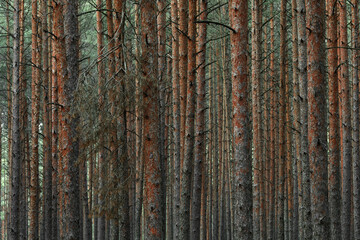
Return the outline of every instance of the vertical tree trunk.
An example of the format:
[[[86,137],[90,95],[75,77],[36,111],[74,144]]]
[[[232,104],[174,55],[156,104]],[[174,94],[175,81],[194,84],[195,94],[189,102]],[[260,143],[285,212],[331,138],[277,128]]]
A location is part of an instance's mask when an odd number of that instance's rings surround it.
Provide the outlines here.
[[[64,10],[63,8],[64,20],[65,47],[66,53],[66,67],[65,74],[59,83],[59,104],[61,105],[59,121],[60,123],[60,154],[63,165],[64,176],[64,196],[66,211],[65,220],[66,218],[66,232],[64,233],[65,239],[80,239],[80,216],[79,205],[80,201],[79,180],[79,168],[78,163],[79,149],[78,128],[79,120],[78,113],[75,112],[74,104],[74,98],[79,76],[79,40],[77,12],[78,2],[71,0],[64,0]]]
[[[179,216],[180,204],[180,175],[181,139],[180,133],[181,129],[180,101],[180,91],[179,68],[179,34],[177,25],[178,21],[178,7],[177,0],[172,0],[171,3],[172,34],[172,55],[173,59],[172,64],[172,79],[173,101],[173,127],[174,125],[173,133],[174,145],[175,149],[174,154],[174,170],[173,193],[173,239],[178,239],[180,232],[180,220]]]
[[[161,172],[162,172],[159,153],[159,144],[157,131],[159,122],[158,90],[156,78],[157,78],[157,68],[158,64],[157,51],[158,44],[156,30],[156,3],[150,0],[146,0],[141,2],[141,11],[142,43],[142,70],[143,88],[144,116],[144,153],[145,175],[144,183],[145,185],[144,209],[145,223],[145,239],[161,239],[164,237],[163,226],[165,219],[162,219],[163,214],[162,201],[162,181]]]
[[[180,149],[181,169],[183,163],[185,151],[185,140],[186,118],[187,91],[188,55],[188,9],[189,11],[188,4],[189,0],[178,0],[178,12],[179,20],[178,24],[179,38],[179,67],[180,101],[180,114],[181,118],[180,139],[180,143],[181,149]],[[180,172],[180,176],[182,177],[182,172]]]
[[[20,165],[21,153],[19,117],[19,112],[20,104],[19,100],[20,94],[19,88],[20,72],[20,40],[19,7],[19,0],[14,0],[13,4],[14,12],[14,19],[13,26],[14,24],[13,56],[13,73],[12,92],[13,92],[12,103],[12,152],[11,150],[12,155],[11,159],[12,161],[11,168],[12,173],[11,180],[11,212],[10,227],[9,240],[15,240],[19,239],[19,215],[20,211],[19,207],[20,199]]]
[[[278,239],[285,239],[284,216],[284,210],[285,185],[285,170],[286,148],[286,109],[286,91],[285,87],[286,83],[286,18],[287,0],[281,0],[280,26],[280,83],[279,118],[279,167],[278,178],[279,176],[278,190]]]
[[[187,86],[186,114],[185,125],[185,150],[182,168],[181,187],[180,223],[180,234],[179,239],[190,239],[190,213],[191,191],[191,179],[193,167],[194,149],[194,134],[195,112],[195,96],[196,74],[196,27],[195,23],[196,19],[196,8],[197,0],[189,0],[189,11],[188,15],[189,21],[188,29],[189,39],[186,38],[188,50],[187,55],[186,53],[188,65],[184,71],[187,69]],[[180,66],[182,63],[182,45],[180,41]],[[183,77],[181,74],[182,69],[180,67],[180,77]],[[180,14],[182,13],[182,9],[180,7]],[[182,35],[180,39],[184,40]],[[180,24],[181,22],[181,14],[180,16]],[[184,97],[182,93],[180,97]],[[179,80],[184,81],[182,78]]]
[[[40,96],[40,81],[38,67],[35,63],[38,63],[37,58],[40,57],[38,53],[38,0],[32,0],[32,22],[31,26],[32,32],[32,47],[31,60],[33,64],[32,68],[31,97],[32,106],[31,107],[31,141],[32,145],[31,156],[31,162],[30,167],[31,171],[30,208],[30,239],[39,239],[39,139],[38,135],[39,127]]]
[[[99,125],[103,127],[103,119],[104,117],[102,112],[101,112],[104,107],[105,101],[104,89],[105,73],[104,64],[102,60],[104,52],[103,35],[102,14],[100,10],[102,9],[102,0],[97,0],[96,5],[97,10],[96,14],[97,26],[97,46],[98,62],[97,66],[98,74],[98,83],[99,91],[98,89],[99,99]],[[100,184],[96,185],[101,188],[104,176],[104,145],[105,141],[102,133],[99,138],[99,157],[98,159],[99,163],[98,165],[100,170],[99,172],[99,180]],[[97,238],[99,233],[103,234],[104,230],[103,230],[105,222],[104,217],[100,211],[100,215],[98,219],[98,224],[95,229],[96,237]],[[103,202],[103,194],[100,193],[100,204],[104,203]],[[102,191],[99,188],[98,191]],[[96,230],[99,229],[99,231]]]
[[[298,95],[300,106],[300,132],[301,136],[300,139],[301,143],[300,144],[301,178],[301,185],[302,199],[300,208],[301,210],[300,214],[299,227],[301,230],[300,236],[301,235],[303,239],[311,239],[312,235],[311,222],[308,220],[311,219],[310,183],[310,170],[308,150],[308,95],[307,90],[308,86],[307,82],[307,47],[306,24],[306,15],[305,0],[297,0],[298,26],[298,37],[299,59],[299,97]]]
[[[331,225],[331,239],[341,239],[341,224],[339,216],[341,216],[341,197],[340,188],[341,190],[340,182],[341,178],[340,171],[340,142],[339,140],[340,136],[339,132],[340,128],[339,117],[339,89],[338,84],[339,82],[337,70],[338,64],[337,44],[338,36],[337,38],[338,18],[338,4],[336,0],[327,0],[328,24],[327,22],[328,30],[328,56],[329,88],[329,148],[329,176],[328,180],[329,188],[329,205]]]
[[[352,193],[353,199],[353,204],[354,208],[353,212],[354,230],[354,239],[360,239],[360,175],[359,142],[359,69],[358,71],[359,63],[359,54],[356,49],[353,53],[353,61],[352,96],[352,154],[353,164],[352,162],[353,186]],[[359,47],[359,16],[358,1],[352,0],[352,32],[353,48],[355,49]]]
[[[344,239],[350,239],[351,211],[351,141],[351,118],[350,95],[348,60],[348,48],[347,40],[348,42],[347,27],[347,12],[346,1],[342,0],[338,2],[340,7],[339,9],[340,39],[340,59],[341,63],[340,72],[340,93],[341,115],[342,137],[342,153],[343,163],[342,170],[343,168],[342,179],[342,202],[341,215],[342,237]]]
[[[116,70],[117,76],[116,80],[120,82],[120,89],[119,93],[120,95],[113,104],[116,104],[113,106],[116,110],[117,103],[124,105],[120,108],[119,135],[120,146],[116,150],[117,152],[119,148],[119,157],[118,161],[120,161],[119,166],[120,188],[119,205],[119,231],[120,239],[130,239],[130,224],[129,219],[130,215],[129,208],[130,210],[129,201],[129,190],[130,184],[129,180],[128,167],[129,161],[127,145],[128,144],[126,135],[128,126],[127,122],[126,95],[126,89],[124,76],[125,74],[124,69],[125,63],[123,49],[122,47],[124,43],[124,27],[125,1],[115,1],[114,5],[116,14],[115,15],[115,25],[116,33],[115,37],[116,39],[115,43],[117,47],[115,60],[116,62]],[[113,116],[115,124],[117,123],[117,117]],[[116,239],[118,238],[115,234]]]
[[[144,164],[142,155],[143,151],[143,139],[142,128],[143,124],[142,113],[143,108],[142,107],[141,81],[140,72],[140,64],[136,61],[135,66],[137,75],[135,80],[136,88],[135,92],[136,98],[136,106],[135,110],[136,120],[136,160],[136,187],[135,216],[135,224],[134,228],[135,234],[135,239],[138,240],[141,238],[142,229],[141,231],[141,222],[143,194],[143,180]],[[135,17],[136,35],[140,38],[140,32],[141,22],[140,16],[139,5],[135,5]],[[139,41],[135,46],[135,53],[137,58],[140,58],[140,46]]]
[[[232,47],[231,51],[232,73],[231,77],[232,81],[232,94],[233,116],[233,138],[234,160],[231,165],[233,178],[232,181],[232,198],[234,214],[234,239],[253,239],[252,224],[252,164],[250,144],[250,130],[249,117],[250,113],[248,99],[248,81],[249,83],[248,73],[248,0],[231,0],[229,12],[231,27],[236,31],[231,33],[231,43]]]
[[[299,238],[299,202],[301,199],[302,194],[299,190],[301,187],[299,175],[300,166],[300,135],[300,102],[298,101],[299,91],[298,65],[298,44],[297,11],[297,4],[296,0],[292,0],[292,24],[293,64],[293,91],[292,104],[293,126],[294,130],[292,131],[294,135],[294,150],[295,148],[293,159],[293,183],[294,189],[293,200],[294,204],[293,209],[293,223],[292,227],[293,231],[293,235],[290,237],[295,240]]]
[[[205,149],[206,145],[205,130],[205,113],[206,109],[205,102],[205,94],[206,74],[205,70],[206,58],[206,50],[207,28],[206,24],[201,24],[198,29],[199,33],[198,38],[198,42],[196,46],[196,52],[198,52],[196,59],[196,64],[199,68],[196,78],[196,114],[195,147],[195,152],[194,171],[192,185],[192,195],[191,199],[192,203],[191,208],[191,214],[190,235],[192,240],[199,239],[200,237],[201,225],[200,221],[205,217],[203,213],[205,209],[205,190],[205,180],[206,174],[205,169],[205,162],[206,154]],[[200,14],[199,18],[203,21],[207,19],[207,0],[200,0],[199,4],[200,4],[199,10]],[[189,44],[194,47],[191,42],[189,40]]]
[[[252,121],[253,135],[252,140],[254,172],[253,193],[253,229],[254,239],[260,239],[260,234],[261,210],[261,176],[262,172],[261,165],[262,158],[261,153],[262,144],[261,133],[261,112],[262,106],[260,105],[261,83],[260,77],[261,67],[261,39],[262,41],[261,32],[261,0],[253,0],[252,5],[252,50],[251,54],[252,70],[251,74],[252,78]]]
[[[50,149],[51,149],[50,129],[50,125],[49,116],[50,118],[49,97],[49,58],[48,49],[49,51],[48,40],[48,25],[47,21],[48,9],[48,0],[41,0],[41,6],[42,34],[42,75],[42,80],[44,88],[43,95],[43,133],[44,137],[43,142],[43,150],[44,154],[43,161],[43,175],[44,195],[43,193],[44,201],[44,210],[43,218],[45,223],[44,228],[45,239],[51,239],[52,234],[51,230],[52,230],[51,222],[52,216],[51,205],[52,207],[52,190],[51,173],[52,173]]]
[[[309,155],[311,174],[311,207],[313,231],[313,238],[317,239],[320,238],[328,239],[330,235],[328,199],[327,178],[327,133],[325,124],[326,120],[327,108],[325,107],[326,97],[326,89],[324,86],[326,82],[325,73],[325,57],[324,53],[325,49],[325,0],[318,1],[307,1],[306,9],[307,13],[308,45],[307,43],[308,51],[308,95],[309,117],[309,128],[308,132],[309,146]]]
[[[60,78],[60,70],[61,62],[63,59],[61,56],[61,40],[60,38],[63,34],[63,28],[61,22],[62,5],[52,2],[53,10],[53,30],[56,37],[53,39],[52,68],[52,95],[52,112],[51,127],[52,125],[51,134],[51,140],[52,178],[52,233],[52,240],[58,239],[60,231],[59,224],[61,219],[59,217],[59,192],[58,177],[60,176],[58,173],[58,162],[59,158],[58,151],[58,131],[59,133],[58,124],[58,78]]]
[[[276,104],[277,100],[276,97],[275,62],[275,58],[274,47],[275,41],[274,24],[275,26],[274,19],[274,4],[272,3],[270,7],[271,20],[270,21],[270,53],[270,90],[271,88],[270,97],[270,149],[271,153],[270,160],[270,176],[269,181],[270,186],[269,193],[269,225],[268,229],[269,229],[268,239],[272,239],[275,238],[275,193],[275,168],[276,150],[275,152],[276,144],[275,140],[276,136]]]

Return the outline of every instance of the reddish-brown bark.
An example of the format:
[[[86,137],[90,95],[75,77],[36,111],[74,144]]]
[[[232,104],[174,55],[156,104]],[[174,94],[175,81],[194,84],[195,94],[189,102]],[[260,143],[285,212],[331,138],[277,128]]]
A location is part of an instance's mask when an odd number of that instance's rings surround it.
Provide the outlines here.
[[[38,70],[38,60],[40,56],[37,51],[38,51],[38,0],[33,0],[32,3],[32,61],[34,65],[32,67],[32,81],[31,85],[32,91],[32,98],[31,96],[32,104],[31,116],[32,122],[31,121],[32,137],[32,147],[31,162],[30,166],[31,170],[30,209],[30,238],[34,239],[38,239],[39,225],[39,185],[39,156],[38,135],[39,121],[40,99],[40,73]]]
[[[327,134],[325,122],[326,122],[326,89],[324,86],[326,82],[325,61],[325,57],[324,53],[325,47],[325,0],[318,1],[307,1],[306,6],[307,15],[306,15],[308,34],[307,50],[308,54],[307,66],[308,74],[308,91],[309,121],[308,137],[309,141],[309,155],[311,174],[311,209],[313,233],[313,238],[321,238],[328,239],[330,235],[327,180],[328,175],[327,164]]]
[[[346,1],[342,0],[339,3],[339,13],[340,49],[340,86],[341,124],[342,130],[341,132],[342,140],[341,144],[342,148],[341,152],[343,161],[342,170],[342,194],[341,215],[342,237],[344,239],[350,239],[351,211],[351,137],[351,117],[350,94],[350,82],[348,64],[348,48],[347,40],[348,42],[347,25],[347,12]]]
[[[248,99],[248,85],[249,81],[248,72],[248,21],[248,0],[231,0],[229,12],[230,16],[230,21],[231,27],[235,29],[236,33],[231,33],[231,41],[232,47],[231,51],[232,73],[232,89],[233,121],[233,132],[234,160],[231,165],[233,177],[233,183],[232,187],[233,193],[232,197],[234,214],[234,239],[252,239],[253,232],[252,231],[252,164],[250,144],[250,130],[249,117],[250,113]]]
[[[143,90],[144,121],[144,125],[143,129],[145,138],[144,141],[144,149],[143,160],[145,165],[144,174],[144,187],[145,191],[144,195],[144,210],[145,226],[144,233],[146,239],[160,239],[164,237],[163,229],[164,219],[162,219],[163,214],[162,200],[162,183],[158,140],[159,114],[158,98],[157,73],[158,62],[157,53],[158,44],[156,30],[156,2],[149,0],[141,1],[140,10],[141,8],[142,45],[142,55],[141,70],[143,83],[142,92]]]
[[[328,181],[329,189],[329,205],[331,225],[331,239],[340,239],[341,237],[340,212],[341,208],[340,179],[340,153],[339,128],[340,130],[339,121],[339,94],[337,66],[338,66],[337,42],[338,8],[338,4],[336,0],[328,0],[327,4],[328,22],[327,20],[328,34],[328,43],[327,47],[329,48],[328,52],[329,92],[328,91],[329,99],[329,155],[328,159],[329,163],[329,177]]]

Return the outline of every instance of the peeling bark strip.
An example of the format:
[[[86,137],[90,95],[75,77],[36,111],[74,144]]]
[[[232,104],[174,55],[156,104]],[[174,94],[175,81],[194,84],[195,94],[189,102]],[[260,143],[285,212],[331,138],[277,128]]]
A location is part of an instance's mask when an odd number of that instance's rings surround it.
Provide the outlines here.
[[[306,2],[308,38],[308,61],[308,91],[309,123],[308,135],[309,143],[309,155],[311,174],[311,208],[313,231],[312,237],[315,239],[329,239],[330,234],[328,198],[327,177],[327,141],[326,118],[326,88],[324,87],[326,83],[325,58],[325,0],[310,0]]]
[[[248,76],[248,21],[248,0],[231,0],[229,6],[229,10],[231,27],[235,29],[237,33],[231,33],[231,47],[232,79],[233,131],[233,136],[234,160],[232,163],[233,178],[232,197],[234,216],[234,239],[252,239],[252,161],[250,153],[250,132],[248,100],[248,95],[247,91],[249,79]]]
[[[329,205],[331,225],[331,239],[335,240],[337,239],[341,239],[341,225],[339,216],[341,216],[341,187],[340,182],[341,178],[340,171],[340,136],[339,129],[340,131],[339,112],[339,89],[338,84],[339,82],[337,69],[338,65],[337,45],[338,11],[338,0],[328,0],[327,4],[328,22],[327,20],[328,32],[328,49],[329,94],[329,154],[328,158],[329,164],[328,182],[329,188]]]
[[[161,167],[159,152],[158,130],[159,124],[159,115],[157,77],[157,71],[158,63],[157,50],[158,46],[156,30],[156,2],[151,0],[143,0],[140,5],[141,11],[142,43],[142,77],[143,83],[144,123],[144,159],[145,168],[144,185],[145,189],[144,206],[145,230],[144,228],[145,239],[164,239],[163,226],[165,219],[162,219],[163,203],[161,202],[162,196],[162,184]]]

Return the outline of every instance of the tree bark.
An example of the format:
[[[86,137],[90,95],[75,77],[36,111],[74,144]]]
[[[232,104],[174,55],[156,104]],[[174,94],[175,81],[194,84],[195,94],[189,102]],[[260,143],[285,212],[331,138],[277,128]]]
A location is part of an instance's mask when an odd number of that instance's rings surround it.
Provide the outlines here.
[[[20,104],[19,100],[20,96],[20,87],[19,89],[20,81],[20,43],[19,4],[19,0],[14,0],[13,4],[14,12],[14,20],[13,24],[14,26],[13,55],[13,73],[12,90],[13,94],[12,101],[12,149],[11,153],[12,155],[11,159],[12,163],[11,169],[12,173],[11,180],[11,214],[10,225],[9,240],[18,240],[20,236],[19,231],[19,215],[20,211],[19,207],[20,199],[20,162],[21,156],[20,131],[20,127],[19,125],[20,121],[19,116]]]
[[[143,83],[144,123],[144,152],[145,176],[144,183],[145,187],[144,208],[145,226],[144,233],[146,239],[161,239],[164,237],[163,226],[165,219],[162,219],[162,188],[161,166],[159,152],[159,144],[157,131],[159,126],[159,112],[158,99],[157,72],[158,63],[157,52],[158,47],[156,29],[156,2],[149,0],[145,0],[140,4],[141,11],[142,43],[142,75]]]
[[[340,170],[340,136],[339,132],[340,128],[339,117],[339,88],[338,84],[339,82],[337,70],[338,64],[337,44],[338,40],[337,34],[338,22],[338,4],[336,0],[327,0],[328,24],[327,22],[328,30],[328,56],[329,88],[329,154],[328,158],[329,164],[328,182],[329,186],[329,205],[331,225],[331,239],[341,239],[341,224],[339,216],[341,216],[341,195],[340,190],[341,188],[340,183],[341,179]]]
[[[347,12],[346,1],[342,0],[339,3],[339,15],[340,37],[340,60],[341,64],[340,71],[340,98],[341,120],[342,132],[341,130],[342,138],[342,156],[343,160],[342,171],[342,195],[341,216],[342,238],[345,239],[350,239],[351,211],[351,159],[351,117],[350,94],[348,60],[348,48],[347,40],[348,42],[347,27]]]
[[[329,239],[330,235],[328,199],[327,176],[327,140],[326,119],[326,88],[323,86],[326,84],[325,69],[325,0],[318,1],[307,1],[306,8],[307,14],[308,44],[307,42],[308,54],[307,67],[308,73],[308,92],[309,124],[308,134],[309,144],[309,155],[311,174],[311,209],[313,232],[312,237],[316,239],[322,238]]]
[[[66,67],[65,74],[59,82],[59,104],[61,105],[59,117],[60,127],[60,160],[63,164],[64,178],[63,189],[64,187],[64,198],[66,210],[65,220],[66,231],[64,234],[64,239],[80,239],[80,198],[79,175],[79,166],[77,162],[79,155],[79,138],[78,131],[79,117],[75,109],[75,94],[78,82],[79,74],[79,51],[78,14],[78,2],[71,0],[65,0],[63,12],[64,18],[65,49],[66,51]]]
[[[248,9],[248,0],[231,0],[229,12],[230,18],[230,25],[236,32],[231,34],[231,42],[232,46],[231,53],[232,73],[231,77],[232,81],[232,94],[233,116],[233,148],[234,160],[231,165],[232,171],[232,198],[234,214],[234,239],[253,239],[252,224],[252,164],[250,144],[250,128],[249,117],[250,113],[248,99],[248,85],[249,81],[248,74]]]
[[[199,68],[196,78],[196,109],[195,152],[194,171],[192,185],[192,198],[190,225],[190,235],[192,240],[198,239],[200,238],[201,224],[201,220],[205,218],[204,211],[206,207],[205,196],[206,196],[205,179],[206,175],[205,168],[206,148],[205,128],[206,124],[205,119],[206,106],[205,102],[206,68],[205,70],[206,58],[206,52],[207,28],[206,24],[200,24],[198,28],[199,33],[197,38],[198,42],[196,46],[196,52],[198,52],[196,59],[196,64]],[[199,18],[204,22],[207,18],[207,0],[200,0],[200,6],[199,10],[200,14]]]

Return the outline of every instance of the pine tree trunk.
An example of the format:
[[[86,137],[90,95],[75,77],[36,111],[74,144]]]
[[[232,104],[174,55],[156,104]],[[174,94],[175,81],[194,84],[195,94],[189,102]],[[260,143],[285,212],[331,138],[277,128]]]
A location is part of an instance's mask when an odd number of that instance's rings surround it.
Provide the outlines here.
[[[308,95],[307,90],[308,86],[307,81],[307,47],[306,24],[306,17],[305,0],[297,0],[298,36],[299,60],[298,67],[299,65],[299,96],[298,96],[300,107],[300,146],[300,156],[301,166],[299,174],[301,175],[301,187],[302,199],[300,207],[300,217],[299,222],[300,236],[304,239],[311,239],[312,235],[311,222],[308,220],[311,219],[310,185],[310,170],[308,150],[308,102],[307,97]]]
[[[206,58],[206,50],[207,28],[206,24],[200,24],[199,28],[198,42],[196,46],[196,52],[198,52],[196,59],[196,65],[199,66],[198,72],[196,78],[196,110],[195,145],[194,171],[192,185],[192,195],[191,199],[192,203],[191,207],[190,230],[190,236],[192,240],[200,239],[201,225],[204,226],[200,221],[205,218],[204,211],[206,207],[205,196],[206,196],[205,181],[206,174],[205,169],[205,164],[206,154],[205,149],[206,145],[205,130],[205,114],[206,110],[205,101],[205,94],[206,74],[205,70]],[[202,14],[198,17],[203,21],[207,19],[207,0],[200,0],[200,6],[199,11]],[[188,44],[191,44],[190,40]]]
[[[350,239],[351,211],[351,141],[351,118],[350,95],[348,60],[348,48],[347,40],[348,42],[347,27],[347,12],[346,1],[342,0],[339,3],[339,14],[340,36],[340,59],[341,63],[340,72],[340,100],[342,135],[342,156],[343,160],[342,171],[342,200],[341,215],[342,237],[344,239]]]
[[[359,63],[359,53],[355,50],[353,53],[353,61],[352,95],[352,157],[353,161],[352,165],[353,195],[353,204],[354,208],[353,212],[354,230],[354,239],[360,239],[360,175],[359,142],[359,69],[358,71]],[[359,14],[358,1],[354,0],[352,2],[352,32],[353,48],[355,49],[359,47]]]
[[[44,89],[43,94],[43,133],[44,137],[43,142],[43,150],[44,154],[43,163],[43,175],[44,195],[43,193],[44,201],[44,212],[43,216],[44,222],[44,229],[45,239],[51,239],[52,234],[51,230],[52,230],[51,222],[52,216],[51,205],[52,207],[52,186],[51,175],[52,171],[51,162],[51,157],[50,153],[51,149],[50,128],[50,124],[49,117],[50,119],[49,96],[49,56],[48,52],[49,48],[48,43],[48,25],[47,21],[48,9],[48,0],[41,0],[41,10],[42,37],[42,80]]]
[[[19,0],[14,0],[13,4],[14,12],[14,20],[13,24],[14,26],[13,55],[13,73],[12,90],[13,94],[12,101],[12,148],[11,155],[12,153],[11,162],[12,160],[11,169],[12,173],[11,180],[11,214],[10,225],[9,240],[18,240],[20,236],[19,231],[19,217],[20,211],[19,207],[20,199],[20,167],[21,151],[20,136],[19,115],[20,101],[19,103],[20,93],[19,89],[20,81],[20,28],[19,17],[20,13],[19,8]]]
[[[339,88],[338,84],[339,82],[337,70],[338,64],[337,44],[338,12],[338,4],[336,0],[327,0],[328,22],[327,24],[328,28],[328,51],[329,93],[328,91],[329,99],[329,161],[329,176],[328,180],[329,188],[329,205],[331,225],[331,239],[341,239],[341,224],[339,216],[341,216],[341,197],[340,188],[341,190],[340,181],[340,142],[339,140],[340,136],[339,132],[340,128],[339,117]]]
[[[188,65],[185,69],[181,69],[182,59],[182,45],[180,41],[180,80],[185,82],[187,85],[186,89],[187,89],[186,117],[185,122],[185,142],[184,157],[182,166],[181,189],[180,221],[180,234],[179,239],[184,239],[182,240],[190,239],[190,214],[191,192],[191,179],[193,167],[194,149],[194,134],[195,112],[195,96],[196,74],[196,23],[195,25],[196,17],[196,8],[197,0],[189,0],[189,13],[188,15],[189,21],[188,29],[189,39],[186,38],[187,44],[183,44],[188,47],[187,60]],[[187,82],[182,78],[181,71],[185,71],[187,68]],[[180,34],[180,39],[184,40],[182,36]],[[182,9],[180,7],[180,13],[182,13]],[[180,16],[180,24],[181,22],[181,14]],[[180,97],[184,97],[181,93]]]
[[[234,239],[253,239],[252,226],[252,164],[250,144],[250,128],[249,119],[250,113],[248,99],[248,85],[249,81],[248,74],[248,9],[248,0],[231,0],[229,12],[231,26],[236,32],[231,32],[231,43],[232,47],[231,51],[232,73],[231,77],[232,81],[233,129],[233,138],[234,160],[231,165],[233,178],[232,181],[232,198],[234,214]]]
[[[145,229],[144,228],[145,239],[161,239],[164,237],[163,228],[163,224],[165,224],[165,219],[162,219],[163,214],[162,195],[162,181],[161,172],[162,172],[159,153],[159,144],[157,131],[159,126],[159,121],[158,90],[157,81],[158,53],[157,48],[158,46],[156,30],[156,2],[149,0],[145,0],[140,5],[141,11],[142,43],[142,61],[141,63],[143,86],[144,127],[143,127],[145,139],[144,140],[144,161],[145,167],[144,190],[145,188],[144,205]]]
[[[286,152],[286,101],[286,64],[286,18],[287,0],[281,0],[280,26],[280,77],[279,112],[279,166],[278,175],[279,179],[278,186],[278,233],[277,238],[281,240],[285,238],[284,216],[285,208],[284,210],[285,193],[286,189],[285,182],[285,174]]]
[[[180,173],[181,141],[180,131],[181,129],[180,101],[180,91],[179,68],[179,34],[177,25],[178,21],[178,5],[176,0],[172,0],[171,3],[172,34],[172,54],[173,58],[172,65],[172,79],[173,101],[173,127],[174,125],[173,133],[174,145],[175,149],[174,154],[174,163],[173,176],[174,176],[173,187],[173,239],[178,239],[180,232],[180,218],[179,214],[180,206]]]
[[[79,168],[78,162],[79,150],[79,139],[78,131],[79,117],[74,108],[75,103],[74,99],[79,77],[79,44],[78,21],[77,17],[78,11],[78,2],[71,0],[65,0],[63,12],[64,18],[64,25],[66,60],[66,68],[64,77],[59,82],[59,104],[61,105],[59,117],[60,127],[60,160],[63,164],[64,177],[64,181],[63,185],[65,206],[66,211],[65,220],[66,232],[64,232],[65,239],[80,239],[80,205]]]
[[[325,0],[318,1],[307,1],[306,7],[307,15],[306,22],[307,20],[308,37],[307,44],[308,58],[307,62],[308,68],[308,95],[309,117],[309,128],[308,132],[309,146],[309,155],[311,174],[311,208],[313,232],[312,237],[316,239],[328,239],[330,236],[330,227],[328,201],[327,175],[328,171],[326,167],[327,165],[327,133],[325,124],[326,120],[327,108],[325,107],[326,97],[326,88],[324,87],[326,83],[325,58]]]

